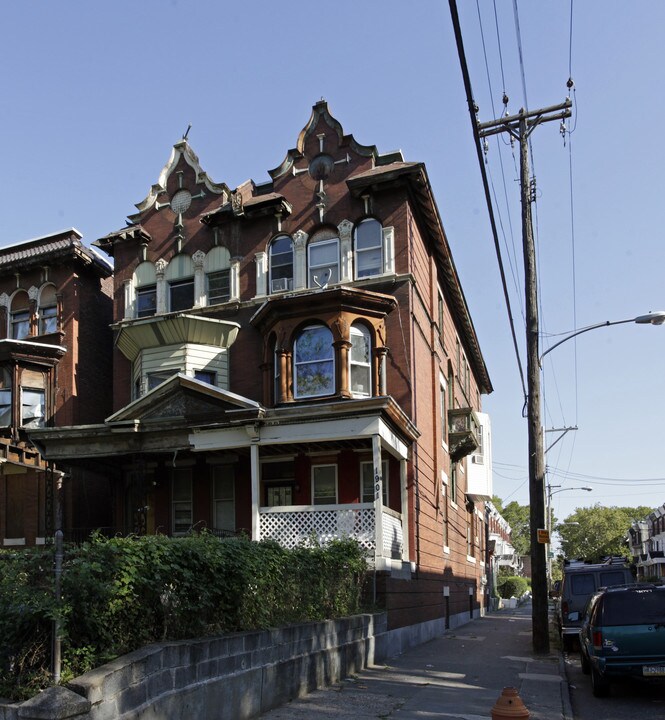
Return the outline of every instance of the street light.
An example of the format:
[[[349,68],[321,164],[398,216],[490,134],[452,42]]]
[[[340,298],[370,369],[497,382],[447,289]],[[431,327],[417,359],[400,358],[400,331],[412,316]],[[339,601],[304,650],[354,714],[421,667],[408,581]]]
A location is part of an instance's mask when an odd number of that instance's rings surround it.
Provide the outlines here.
[[[542,366],[543,357],[565,342],[581,334],[598,328],[625,323],[660,325],[665,324],[665,311],[656,311],[625,320],[601,322],[572,332],[539,355],[539,342],[534,260],[530,252],[527,257],[526,248],[531,251],[529,201],[527,196],[523,203],[523,217],[526,211],[525,228],[525,268],[529,270],[529,280],[526,284],[527,292],[527,364],[528,386],[527,409],[529,457],[529,479],[532,591],[532,624],[533,648],[536,653],[549,654],[549,622],[547,565],[545,552],[546,540],[539,537],[539,530],[547,530],[545,514],[545,454],[542,435],[542,414],[539,371]]]
[[[633,318],[616,321],[606,321],[590,325],[571,333],[550,347],[540,355],[540,362],[549,353],[560,345],[574,337],[592,330],[613,325],[629,323],[642,324],[661,325],[665,323],[665,311],[655,311]]]
[[[547,500],[547,518],[548,542],[547,565],[547,577],[548,583],[551,579],[552,573],[552,564],[549,550],[551,546],[552,522],[552,516],[551,501],[552,495],[562,492],[579,490],[583,490],[589,492],[593,491],[593,488],[588,486],[566,487],[559,485],[548,485]],[[561,488],[553,491],[552,488]],[[569,523],[572,524],[579,524],[577,523]]]

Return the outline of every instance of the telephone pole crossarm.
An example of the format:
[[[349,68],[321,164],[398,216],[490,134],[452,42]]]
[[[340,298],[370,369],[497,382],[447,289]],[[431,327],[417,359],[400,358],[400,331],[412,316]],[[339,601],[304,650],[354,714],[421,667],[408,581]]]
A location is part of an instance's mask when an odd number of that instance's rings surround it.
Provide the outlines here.
[[[495,120],[477,124],[479,137],[485,137],[506,131],[518,139],[520,124],[526,120],[528,134],[538,125],[545,122],[567,118],[571,116],[571,108],[572,102],[568,97],[562,104],[527,112],[522,110],[517,114],[509,116],[504,116]]]

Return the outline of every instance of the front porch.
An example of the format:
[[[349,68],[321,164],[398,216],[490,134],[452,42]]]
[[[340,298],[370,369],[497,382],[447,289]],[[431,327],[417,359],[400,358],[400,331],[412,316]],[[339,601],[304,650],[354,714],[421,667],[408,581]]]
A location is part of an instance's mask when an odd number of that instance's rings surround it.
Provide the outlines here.
[[[402,560],[404,551],[404,539],[401,514],[385,506],[381,506],[378,517],[374,503],[356,503],[345,505],[310,505],[275,507],[263,507],[259,509],[259,521],[258,540],[273,539],[284,547],[291,548],[312,542],[324,544],[336,539],[354,538],[375,559]]]

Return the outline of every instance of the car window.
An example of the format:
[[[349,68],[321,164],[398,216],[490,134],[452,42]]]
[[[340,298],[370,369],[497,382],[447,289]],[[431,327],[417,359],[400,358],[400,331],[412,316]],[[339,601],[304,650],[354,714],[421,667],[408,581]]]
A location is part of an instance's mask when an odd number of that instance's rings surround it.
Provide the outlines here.
[[[626,577],[624,573],[620,571],[604,571],[600,573],[600,586],[610,586],[615,585],[622,584],[626,582]]]
[[[594,592],[595,588],[594,579],[592,573],[578,573],[571,576],[571,593],[574,595],[588,595]]]
[[[665,623],[665,592],[651,589],[644,589],[627,592],[607,593],[603,601],[602,624],[606,626],[641,625],[655,623]]]

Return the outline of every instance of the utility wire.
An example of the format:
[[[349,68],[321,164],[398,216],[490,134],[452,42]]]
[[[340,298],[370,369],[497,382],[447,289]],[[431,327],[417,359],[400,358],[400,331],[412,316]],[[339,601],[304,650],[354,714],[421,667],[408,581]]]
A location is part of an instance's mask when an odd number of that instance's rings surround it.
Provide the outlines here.
[[[500,248],[497,229],[492,205],[487,176],[484,165],[480,138],[478,132],[476,115],[477,109],[473,96],[461,31],[456,0],[449,0],[451,15],[469,111],[485,195],[497,259],[499,267],[505,303],[507,308],[509,321],[525,403],[527,399],[527,393],[523,369],[518,346],[514,323]]]

